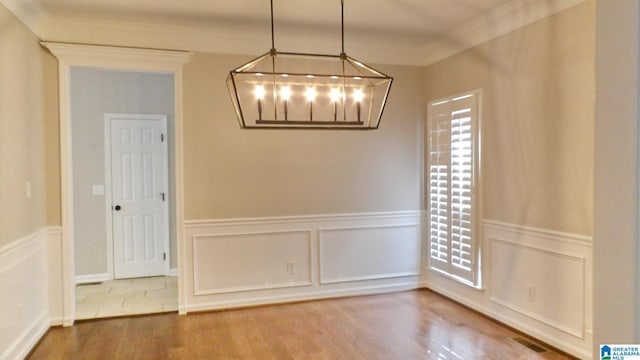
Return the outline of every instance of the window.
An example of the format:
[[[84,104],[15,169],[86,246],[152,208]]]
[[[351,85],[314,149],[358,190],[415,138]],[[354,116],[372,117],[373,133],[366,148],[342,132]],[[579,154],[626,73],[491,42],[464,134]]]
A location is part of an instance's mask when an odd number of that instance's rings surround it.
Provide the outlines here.
[[[475,190],[479,167],[480,140],[479,111],[480,91],[476,91],[431,102],[428,111],[427,178],[429,241],[429,265],[431,269],[451,277],[473,287],[480,287],[480,255],[478,241],[476,237],[476,211]]]

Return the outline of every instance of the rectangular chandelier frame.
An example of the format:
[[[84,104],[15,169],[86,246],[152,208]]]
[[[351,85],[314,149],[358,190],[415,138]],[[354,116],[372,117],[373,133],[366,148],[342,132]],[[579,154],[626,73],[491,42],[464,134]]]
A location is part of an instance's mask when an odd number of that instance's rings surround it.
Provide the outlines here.
[[[337,55],[282,52],[272,50],[231,71],[227,80],[227,84],[240,126],[247,129],[272,129],[276,128],[303,129],[333,129],[370,130],[378,128],[387,101],[393,78],[345,54]],[[289,65],[303,64],[308,60],[315,66],[293,66],[289,71],[283,68]],[[282,88],[298,90],[286,95],[282,93]],[[305,90],[307,102],[300,101]],[[323,61],[329,64],[322,68]],[[304,107],[304,111],[298,109],[294,107]],[[298,102],[291,98],[298,96]],[[260,87],[260,95],[255,94]],[[317,67],[326,71],[318,71]],[[303,67],[307,71],[299,71]],[[309,91],[313,97],[308,96]]]
[[[280,52],[275,49],[275,38],[273,0],[270,0],[271,8],[271,47],[270,51],[231,71],[227,79],[227,85],[240,127],[246,129],[343,129],[366,130],[378,129],[393,80],[393,78],[365,64],[346,55],[344,48],[344,0],[340,0],[341,6],[341,26],[342,48],[340,55]]]

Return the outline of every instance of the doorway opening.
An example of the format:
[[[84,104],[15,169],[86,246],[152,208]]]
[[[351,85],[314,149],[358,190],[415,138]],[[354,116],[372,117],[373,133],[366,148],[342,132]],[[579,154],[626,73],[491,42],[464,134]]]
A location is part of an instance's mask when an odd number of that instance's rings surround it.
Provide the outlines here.
[[[61,240],[61,284],[59,290],[62,295],[62,326],[72,326],[76,318],[75,244],[74,221],[74,189],[71,111],[72,99],[70,80],[72,69],[84,67],[115,70],[126,72],[159,73],[173,76],[172,92],[175,115],[173,121],[168,121],[168,126],[174,129],[168,133],[173,134],[174,146],[169,148],[169,158],[174,160],[174,169],[169,171],[170,185],[175,186],[170,199],[174,209],[170,211],[170,233],[176,240],[176,252],[171,255],[176,260],[178,280],[178,310],[180,314],[186,314],[184,307],[185,285],[180,279],[182,271],[182,236],[184,227],[182,141],[182,79],[183,67],[193,53],[182,51],[144,49],[67,43],[41,42],[58,59],[59,87],[61,206],[62,233]]]
[[[74,207],[73,214],[74,221],[75,319],[88,319],[113,316],[176,311],[178,307],[177,269],[175,223],[169,220],[175,217],[175,176],[175,161],[172,156],[174,144],[174,79],[173,74],[123,71],[84,67],[72,67],[70,71],[70,104]]]

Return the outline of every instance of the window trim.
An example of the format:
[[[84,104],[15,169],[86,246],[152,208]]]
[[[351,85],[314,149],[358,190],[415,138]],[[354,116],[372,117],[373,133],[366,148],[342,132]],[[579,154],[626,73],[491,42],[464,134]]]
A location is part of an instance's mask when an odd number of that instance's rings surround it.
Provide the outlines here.
[[[427,107],[424,148],[425,156],[424,162],[425,166],[424,173],[426,221],[427,270],[481,291],[485,282],[483,278],[483,261],[484,245],[482,239],[482,167],[483,109],[482,105],[483,95],[482,88],[473,90],[429,101]],[[472,126],[476,129],[472,133],[472,177],[473,181],[472,204],[472,236],[474,247],[473,260],[474,258],[473,281],[467,279],[433,266],[432,263],[430,230],[431,231],[430,208],[430,145],[432,106],[464,98],[474,96],[475,116],[472,120]]]

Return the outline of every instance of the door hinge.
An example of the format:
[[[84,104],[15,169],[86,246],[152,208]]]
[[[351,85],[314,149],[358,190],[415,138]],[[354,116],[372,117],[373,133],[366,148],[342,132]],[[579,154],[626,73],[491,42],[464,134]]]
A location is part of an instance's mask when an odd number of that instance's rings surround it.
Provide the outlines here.
[[[161,142],[164,142],[164,134],[161,134]]]
[[[165,193],[164,192],[160,194],[161,196],[162,201],[164,202],[165,200]]]
[[[163,253],[163,260],[166,261],[166,253]]]

